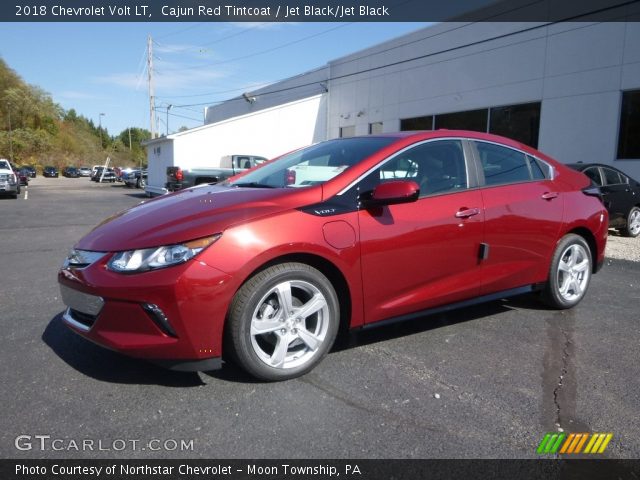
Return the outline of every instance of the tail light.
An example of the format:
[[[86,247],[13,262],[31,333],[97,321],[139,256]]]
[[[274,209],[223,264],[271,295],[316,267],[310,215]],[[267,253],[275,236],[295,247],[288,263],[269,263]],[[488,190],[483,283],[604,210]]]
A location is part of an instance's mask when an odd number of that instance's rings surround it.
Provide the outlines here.
[[[296,180],[296,174],[295,170],[286,170],[285,177],[285,184],[287,185],[291,185],[295,184]]]
[[[175,180],[182,181],[184,177],[183,172],[181,168],[178,168],[175,173],[175,177],[177,179]]]

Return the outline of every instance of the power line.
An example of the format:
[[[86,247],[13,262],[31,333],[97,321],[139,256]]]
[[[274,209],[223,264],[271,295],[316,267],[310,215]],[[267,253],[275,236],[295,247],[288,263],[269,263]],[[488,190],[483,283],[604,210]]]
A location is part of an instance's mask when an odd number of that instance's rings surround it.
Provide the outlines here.
[[[193,120],[193,121],[202,122],[202,118],[198,119],[191,117],[178,114],[171,112],[169,112],[169,116],[176,117]]]
[[[183,48],[173,49],[168,53],[178,53],[190,50],[202,49],[202,47],[210,46],[238,36],[254,30],[261,27],[265,23],[260,23],[236,32],[218,39],[203,44],[185,47]],[[158,46],[162,47],[166,47],[169,45],[164,45],[160,43],[155,42]]]
[[[201,22],[195,24],[176,31],[157,37],[155,37],[160,39],[175,35],[192,29],[204,24],[205,22]]]
[[[402,60],[341,75],[330,77],[322,81],[334,81],[399,65],[451,52],[501,39],[547,27],[551,25],[568,21],[572,19],[558,21],[545,23],[520,30],[503,34],[496,36],[426,54]],[[321,82],[315,81],[260,93],[257,95],[264,96],[289,91],[319,84]],[[479,53],[484,53],[495,50],[508,47],[515,44],[506,45],[484,50],[481,52],[476,52],[456,58],[461,58]],[[204,102],[204,103],[187,104],[182,106],[208,106],[215,105],[226,102]],[[569,30],[564,30],[562,33],[588,27],[592,25],[588,24]],[[225,100],[227,102],[243,100],[240,98]],[[518,43],[526,42],[538,39],[528,39]],[[619,6],[611,7],[602,10],[607,10],[611,8],[618,8]],[[585,14],[599,13],[601,11]],[[442,61],[449,61],[454,59],[448,59]],[[624,15],[618,18],[625,18]]]
[[[164,69],[165,72],[172,71],[178,71],[191,70],[210,67],[234,62],[240,60],[251,58],[285,48],[302,42],[348,26],[353,25],[354,21],[349,23],[341,24],[335,27],[289,42],[264,50],[250,54],[234,58],[207,64],[167,69]]]

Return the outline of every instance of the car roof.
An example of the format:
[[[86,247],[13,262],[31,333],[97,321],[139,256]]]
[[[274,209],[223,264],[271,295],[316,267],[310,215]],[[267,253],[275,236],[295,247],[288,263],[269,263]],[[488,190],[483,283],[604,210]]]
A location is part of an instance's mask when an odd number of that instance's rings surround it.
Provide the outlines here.
[[[406,131],[368,135],[372,137],[389,137],[401,139],[409,139],[422,140],[452,137],[494,142],[522,150],[531,151],[536,151],[535,149],[525,144],[509,138],[497,135],[481,132],[466,130],[436,129],[438,130]]]

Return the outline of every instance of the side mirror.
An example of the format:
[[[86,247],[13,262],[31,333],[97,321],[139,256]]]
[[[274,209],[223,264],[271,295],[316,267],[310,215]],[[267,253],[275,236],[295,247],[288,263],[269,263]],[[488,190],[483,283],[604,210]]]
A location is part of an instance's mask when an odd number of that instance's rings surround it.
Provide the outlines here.
[[[391,181],[380,184],[368,195],[361,199],[362,205],[366,208],[397,204],[416,202],[419,196],[419,187],[417,183],[413,181],[399,180],[397,181]]]

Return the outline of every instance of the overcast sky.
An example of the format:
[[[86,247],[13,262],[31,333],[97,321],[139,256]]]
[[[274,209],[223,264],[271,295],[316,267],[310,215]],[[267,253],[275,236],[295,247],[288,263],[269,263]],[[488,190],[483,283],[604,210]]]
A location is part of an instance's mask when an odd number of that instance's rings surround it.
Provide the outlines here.
[[[175,23],[0,23],[0,56],[27,82],[42,87],[65,109],[75,108],[77,112],[99,123],[99,114],[103,112],[102,123],[112,136],[130,126],[149,128],[149,109],[146,70],[147,35],[153,38],[155,81],[160,132],[166,132],[166,108],[170,103],[169,132],[182,126],[193,127],[203,124],[203,106],[181,106],[199,103],[208,104],[227,99],[259,86],[322,66],[328,61],[423,27],[424,23]]]

